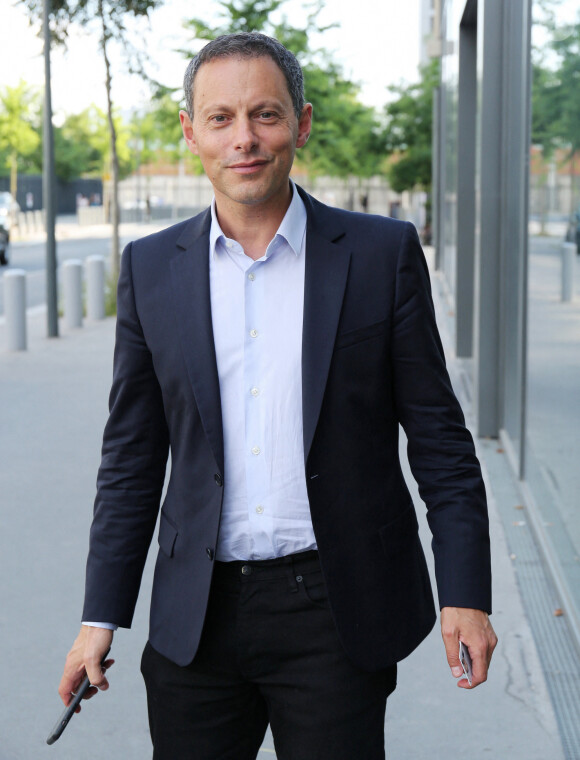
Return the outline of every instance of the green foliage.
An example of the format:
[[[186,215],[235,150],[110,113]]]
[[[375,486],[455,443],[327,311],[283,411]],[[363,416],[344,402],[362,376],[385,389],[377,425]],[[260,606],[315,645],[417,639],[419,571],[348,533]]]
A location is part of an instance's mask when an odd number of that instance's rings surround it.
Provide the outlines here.
[[[580,87],[580,13],[575,23],[558,26],[556,16],[553,12],[543,21],[549,36],[547,47],[541,51],[535,50],[532,74],[532,143],[542,146],[544,155],[549,156],[556,147],[568,147],[571,155],[580,148],[580,99],[578,95]]]
[[[382,136],[385,150],[392,157],[387,170],[387,175],[394,190],[400,192],[418,187],[428,191],[431,185],[432,173],[432,125],[433,93],[439,82],[439,61],[434,59],[431,63],[421,68],[421,80],[416,84],[391,86],[389,90],[397,97],[385,107],[386,125]]]
[[[183,105],[176,101],[173,93],[164,88],[160,88],[156,96],[151,102],[146,112],[142,114],[134,114],[131,122],[132,140],[137,141],[140,147],[140,165],[159,161],[176,164],[183,160],[187,161],[190,170],[200,175],[203,171],[199,158],[190,154],[184,141],[178,114],[180,109]]]
[[[554,130],[554,126],[558,119],[562,106],[562,96],[561,83],[556,73],[537,63],[533,63],[532,68],[532,120],[531,125],[532,143],[543,147],[544,154],[547,158],[553,151],[556,146],[556,134]]]
[[[65,43],[70,31],[71,26],[78,24],[85,26],[97,20],[101,23],[101,16],[105,16],[105,24],[110,37],[123,41],[126,29],[124,22],[128,13],[136,17],[146,17],[153,10],[163,4],[163,0],[51,0],[51,12],[50,23],[53,40],[58,43]],[[43,7],[43,0],[19,0],[28,10],[32,22],[39,25],[42,21]]]
[[[270,15],[276,11],[283,4],[284,0],[233,0],[229,2],[223,0],[219,4],[222,8],[223,23],[217,26],[210,26],[203,19],[193,18],[185,23],[185,27],[192,31],[195,39],[206,40],[211,40],[223,34],[252,31],[264,31],[268,24]]]
[[[311,174],[343,177],[352,176],[367,177],[377,173],[377,151],[379,147],[375,110],[360,103],[357,98],[358,87],[343,77],[338,67],[329,62],[324,68],[310,62],[304,69],[307,97],[313,104],[313,130],[309,141],[299,157]]]
[[[102,147],[103,140],[102,135],[94,134],[103,127],[102,119],[100,125],[94,117],[96,109],[93,107],[80,113],[67,116],[62,126],[54,128],[55,155],[55,168],[57,176],[65,182],[81,176],[102,176],[104,169]],[[105,143],[107,138],[105,131]]]
[[[106,278],[105,287],[105,314],[107,317],[116,316],[117,312],[117,278],[110,274],[108,274]]]
[[[40,142],[39,128],[40,124],[40,102],[38,94],[21,80],[15,87],[4,87],[0,93],[0,170],[10,170],[12,178],[12,193],[16,192],[16,177],[18,171],[22,171],[31,165],[26,162],[35,152]]]
[[[358,86],[344,77],[340,68],[326,52],[310,47],[311,34],[323,32],[330,27],[323,27],[316,21],[323,4],[315,3],[305,15],[305,26],[292,27],[284,16],[276,20],[272,19],[285,0],[221,0],[223,22],[213,27],[197,17],[186,23],[196,40],[211,40],[220,35],[242,31],[259,31],[276,38],[295,54],[303,67],[306,99],[313,104],[313,129],[310,139],[297,158],[310,173],[342,177],[352,175],[365,177],[377,172],[378,127],[374,110],[360,103]],[[184,53],[189,57],[196,53],[195,49]]]
[[[111,203],[113,232],[111,250],[111,267],[114,277],[118,277],[120,257],[118,189],[119,179],[130,169],[131,163],[130,156],[124,161],[122,156],[123,146],[116,133],[116,127],[111,94],[112,82],[109,54],[109,43],[113,40],[120,44],[126,55],[129,71],[143,73],[141,54],[127,42],[125,19],[128,14],[138,17],[148,16],[149,11],[161,5],[164,0],[51,0],[51,32],[54,40],[64,42],[72,25],[89,26],[95,24],[99,30],[100,46],[105,66],[105,83],[108,107],[107,112],[110,140],[110,162],[112,182],[112,192]],[[43,3],[39,0],[19,0],[26,5],[33,22],[39,22],[42,18]]]
[[[554,37],[552,47],[558,59],[557,73],[559,81],[557,88],[560,94],[559,103],[561,111],[554,127],[554,131],[562,141],[570,146],[571,152],[576,152],[580,147],[580,12],[576,23],[560,27]]]

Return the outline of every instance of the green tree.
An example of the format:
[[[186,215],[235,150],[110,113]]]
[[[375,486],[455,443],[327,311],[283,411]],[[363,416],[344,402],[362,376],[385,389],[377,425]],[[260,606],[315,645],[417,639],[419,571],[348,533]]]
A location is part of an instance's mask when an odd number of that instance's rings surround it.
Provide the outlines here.
[[[538,62],[532,62],[532,94],[531,105],[532,109],[531,128],[531,139],[533,144],[541,146],[545,157],[549,157],[559,142],[558,130],[557,126],[562,110],[562,100],[563,94],[559,77],[556,71],[552,70]]]
[[[341,69],[327,53],[311,46],[310,37],[315,32],[323,32],[331,27],[321,27],[317,19],[323,4],[319,3],[306,15],[304,27],[292,27],[283,15],[277,22],[272,18],[283,4],[285,0],[221,0],[223,22],[213,26],[196,17],[186,24],[196,40],[211,40],[220,35],[242,31],[259,31],[276,38],[296,55],[303,68],[306,99],[313,103],[314,128],[307,144],[300,152],[297,160],[312,174],[322,174],[344,178],[350,175],[366,177],[376,171],[376,150],[378,146],[378,126],[374,110],[359,102],[359,86],[344,77]],[[189,58],[195,51],[184,51]]]
[[[107,142],[106,124],[96,118],[95,107],[86,109],[80,113],[68,115],[61,126],[54,128],[55,152],[55,168],[57,176],[64,181],[68,181],[80,176],[102,176],[104,172],[104,157],[100,147]],[[103,126],[106,130],[103,136]]]
[[[431,63],[421,68],[421,80],[416,84],[391,86],[389,90],[397,97],[385,106],[386,125],[383,134],[384,149],[391,158],[388,164],[387,175],[393,189],[398,192],[420,188],[430,194],[432,178],[432,123],[433,93],[439,82],[439,61],[434,59]]]
[[[30,88],[22,80],[16,87],[5,87],[0,93],[0,150],[4,157],[5,165],[10,169],[10,192],[16,198],[18,170],[23,160],[33,154],[40,142],[39,131],[39,101],[38,94]]]
[[[163,0],[51,0],[51,31],[54,39],[65,44],[71,26],[78,25],[89,28],[96,27],[98,31],[101,50],[105,67],[105,83],[107,99],[107,118],[110,140],[110,162],[112,182],[111,215],[113,230],[111,253],[111,274],[114,281],[118,278],[120,258],[118,185],[120,177],[119,147],[117,141],[117,121],[115,117],[111,93],[112,83],[112,74],[110,62],[110,52],[111,44],[118,43],[127,54],[129,70],[142,73],[141,56],[133,47],[128,44],[125,24],[127,16],[140,17],[147,17],[150,11],[162,5]],[[19,0],[27,6],[32,20],[37,23],[42,19],[42,0]]]
[[[550,160],[557,148],[564,157],[562,163],[568,163],[570,171],[571,193],[571,212],[576,208],[578,189],[575,182],[578,153],[580,149],[580,101],[578,94],[580,83],[580,12],[576,22],[562,25],[558,23],[557,9],[552,2],[546,2],[544,16],[538,21],[545,29],[548,35],[548,43],[540,49],[536,48],[533,53],[532,84],[532,143],[541,148],[543,160]]]
[[[558,59],[557,71],[559,82],[557,89],[559,96],[560,114],[554,126],[554,130],[558,138],[567,148],[567,158],[569,162],[571,187],[571,214],[576,207],[578,190],[575,184],[577,157],[580,147],[580,98],[578,94],[580,87],[580,11],[577,22],[558,28],[553,38],[552,47]]]
[[[203,170],[199,159],[188,151],[183,136],[179,119],[178,112],[185,105],[175,100],[175,94],[165,88],[160,87],[156,95],[143,114],[134,114],[132,122],[133,140],[138,140],[141,146],[140,164],[144,164],[159,160],[174,164],[187,159],[194,174],[201,174]]]

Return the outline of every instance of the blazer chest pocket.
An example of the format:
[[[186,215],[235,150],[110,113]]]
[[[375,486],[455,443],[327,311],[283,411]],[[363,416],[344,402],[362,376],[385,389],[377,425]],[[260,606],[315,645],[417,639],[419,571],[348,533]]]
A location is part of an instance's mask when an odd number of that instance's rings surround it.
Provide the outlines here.
[[[161,549],[170,559],[173,556],[175,543],[178,535],[178,530],[170,519],[161,511],[158,539],[158,542]]]
[[[386,329],[386,319],[382,321],[344,332],[338,334],[335,343],[334,351],[339,350],[371,339],[383,335]]]

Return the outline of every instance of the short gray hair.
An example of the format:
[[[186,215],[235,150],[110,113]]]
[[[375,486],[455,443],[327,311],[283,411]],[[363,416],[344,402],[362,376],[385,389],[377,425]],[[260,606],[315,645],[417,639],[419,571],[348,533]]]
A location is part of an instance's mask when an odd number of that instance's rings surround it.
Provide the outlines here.
[[[184,87],[186,108],[189,115],[193,121],[193,95],[194,81],[198,71],[203,64],[215,59],[232,57],[249,58],[270,57],[284,74],[296,117],[300,118],[305,102],[303,72],[295,56],[277,40],[257,32],[248,32],[223,35],[211,41],[191,60],[186,70],[184,78]]]

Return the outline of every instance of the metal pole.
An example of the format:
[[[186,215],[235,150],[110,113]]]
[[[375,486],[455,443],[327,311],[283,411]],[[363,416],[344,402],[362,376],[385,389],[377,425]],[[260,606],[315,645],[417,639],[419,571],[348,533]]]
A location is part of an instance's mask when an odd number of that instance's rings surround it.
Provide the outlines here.
[[[573,300],[574,288],[574,269],[576,254],[576,243],[565,242],[561,244],[561,256],[562,260],[561,275],[561,300],[564,302],[570,302]]]
[[[19,269],[9,269],[3,278],[4,290],[6,323],[7,329],[7,347],[9,351],[15,351],[26,350],[27,346],[26,301],[26,271]]]
[[[64,310],[66,326],[71,329],[78,327],[82,327],[83,309],[82,274],[82,261],[74,259],[70,259],[64,262],[63,269],[64,301]]]
[[[103,256],[97,255],[87,257],[86,264],[87,296],[87,315],[90,320],[101,320],[105,318],[105,260]]]
[[[49,26],[50,6],[50,0],[43,0],[43,25],[45,76],[43,130],[43,203],[46,215],[45,227],[46,231],[46,290],[47,312],[47,331],[48,337],[58,337],[57,263],[55,233],[55,187],[54,147],[52,122],[51,87],[50,54],[50,30]]]

